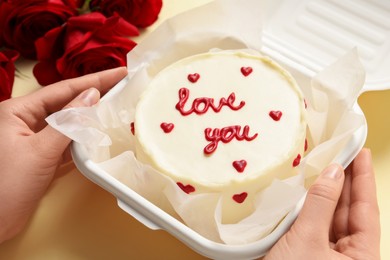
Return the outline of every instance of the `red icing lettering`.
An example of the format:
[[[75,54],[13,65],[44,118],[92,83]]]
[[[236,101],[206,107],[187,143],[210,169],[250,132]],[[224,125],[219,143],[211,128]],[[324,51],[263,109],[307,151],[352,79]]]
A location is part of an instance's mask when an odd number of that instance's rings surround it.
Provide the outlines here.
[[[225,98],[221,98],[217,107],[214,103],[214,99],[212,98],[203,97],[194,99],[193,104],[192,102],[191,108],[186,111],[184,107],[185,107],[186,103],[188,100],[190,94],[190,90],[186,88],[181,88],[179,91],[179,101],[175,106],[178,111],[184,116],[191,115],[189,114],[195,113],[199,115],[207,112],[210,107],[214,112],[220,112],[223,106],[226,106],[233,110],[239,110],[245,105],[245,101],[241,101],[239,105],[234,105],[235,99],[235,94],[233,93],[230,94],[227,99]]]
[[[255,139],[258,135],[257,133],[252,136],[249,136],[249,132],[250,128],[247,124],[244,128],[240,134],[241,128],[241,126],[237,125],[233,125],[235,126],[230,126],[219,129],[220,128],[213,128],[215,129],[207,128],[205,130],[205,136],[206,140],[211,142],[204,148],[204,153],[206,154],[210,154],[214,152],[217,148],[219,140],[220,141],[224,143],[228,143],[234,139],[235,138],[239,141],[245,140],[247,141],[251,141]]]
[[[201,76],[197,73],[193,73],[195,74],[189,74],[187,77],[188,80],[193,83],[196,83],[200,77]]]
[[[130,126],[131,132],[134,136],[135,134],[134,122],[131,122]]]
[[[170,123],[166,123],[164,122],[160,124],[160,126],[165,133],[169,133],[173,130],[174,126],[174,124]]]
[[[294,160],[292,165],[294,166],[292,167],[296,167],[300,164],[301,156],[299,153],[296,158]]]
[[[235,169],[240,173],[242,173],[245,169],[246,165],[247,167],[247,162],[244,160],[236,160],[238,161],[234,161],[232,164]]]
[[[241,73],[246,77],[250,74],[251,74],[253,70],[252,67],[241,67]]]
[[[271,111],[270,110],[269,115],[274,121],[279,121],[282,116],[282,112],[280,111]]]
[[[240,204],[244,202],[247,197],[248,193],[247,195],[247,192],[241,192],[243,193],[233,195],[233,200]]]
[[[177,184],[185,193],[189,194],[193,192],[195,192],[195,188],[191,185],[189,184],[185,185],[180,182],[177,182]]]

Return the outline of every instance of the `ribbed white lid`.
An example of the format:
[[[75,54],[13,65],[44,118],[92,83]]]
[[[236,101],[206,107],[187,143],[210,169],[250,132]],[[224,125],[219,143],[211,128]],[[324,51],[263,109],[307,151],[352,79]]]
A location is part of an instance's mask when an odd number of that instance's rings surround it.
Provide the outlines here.
[[[287,63],[294,63],[307,69],[306,73],[315,73],[339,58],[352,48],[357,47],[359,55],[367,73],[364,90],[378,90],[390,88],[390,1],[386,0],[269,0],[266,15],[263,40],[264,51],[279,55],[280,59]]]

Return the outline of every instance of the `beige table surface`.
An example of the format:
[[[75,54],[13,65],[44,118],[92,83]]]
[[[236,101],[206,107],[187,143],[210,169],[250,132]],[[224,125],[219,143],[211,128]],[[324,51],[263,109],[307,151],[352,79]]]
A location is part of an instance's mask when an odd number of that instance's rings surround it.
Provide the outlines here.
[[[75,168],[74,164],[70,163],[58,169],[58,174],[33,217],[23,232],[15,238],[0,245],[0,259],[54,259],[59,260],[68,259],[204,259],[165,231],[152,231],[116,206],[116,200],[111,194],[89,181]],[[378,198],[381,211],[381,220],[382,232],[381,249],[382,259],[390,259],[390,154],[390,90],[365,93],[359,98],[359,103],[366,116],[369,127],[369,131],[366,147],[371,148],[375,167]],[[13,96],[23,95],[40,87],[37,83],[31,73],[33,62],[18,60],[17,65],[18,70],[14,88]],[[210,1],[208,0],[164,0],[164,5],[158,21],[143,33],[144,35],[151,31],[165,19],[190,8]],[[141,37],[135,41],[141,41]]]

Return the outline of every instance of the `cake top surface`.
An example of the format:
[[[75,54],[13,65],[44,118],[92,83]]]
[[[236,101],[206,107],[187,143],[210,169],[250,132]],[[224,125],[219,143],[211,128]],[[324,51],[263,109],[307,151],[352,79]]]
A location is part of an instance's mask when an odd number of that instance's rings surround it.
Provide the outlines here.
[[[206,186],[223,187],[227,185],[254,180],[291,156],[301,144],[299,140],[304,139],[306,124],[304,98],[296,83],[289,73],[268,58],[260,56],[254,56],[241,52],[219,52],[195,55],[176,62],[158,73],[141,97],[136,109],[135,124],[135,134],[138,142],[137,156],[164,173],[177,179]]]

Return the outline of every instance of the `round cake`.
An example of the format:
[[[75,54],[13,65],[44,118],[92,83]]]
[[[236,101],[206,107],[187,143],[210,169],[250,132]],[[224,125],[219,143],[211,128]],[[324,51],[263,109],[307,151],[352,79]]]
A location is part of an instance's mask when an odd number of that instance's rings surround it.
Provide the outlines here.
[[[137,105],[132,131],[136,139],[136,158],[142,162],[150,165],[163,174],[172,178],[184,193],[193,194],[214,192],[222,194],[222,223],[234,223],[249,215],[253,210],[255,195],[270,184],[275,178],[282,179],[295,175],[305,150],[306,138],[306,116],[305,103],[302,92],[293,78],[287,71],[267,57],[252,55],[238,51],[199,54],[180,60],[159,72],[142,95]]]

